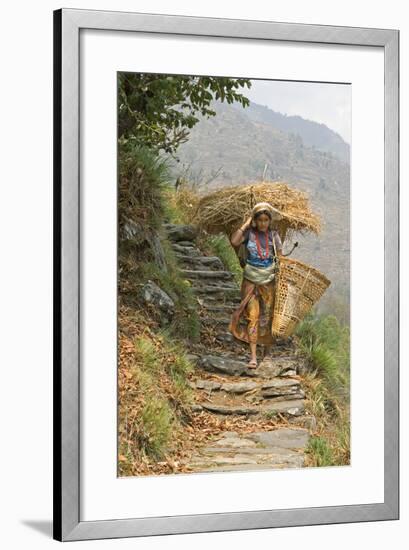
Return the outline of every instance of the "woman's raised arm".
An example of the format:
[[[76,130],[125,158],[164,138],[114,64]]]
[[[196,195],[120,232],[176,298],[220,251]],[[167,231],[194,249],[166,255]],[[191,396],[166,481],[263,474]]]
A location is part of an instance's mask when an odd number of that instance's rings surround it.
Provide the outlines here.
[[[244,239],[244,232],[249,226],[251,222],[252,218],[250,216],[245,223],[233,233],[230,239],[230,241],[233,247],[237,247],[241,245]]]

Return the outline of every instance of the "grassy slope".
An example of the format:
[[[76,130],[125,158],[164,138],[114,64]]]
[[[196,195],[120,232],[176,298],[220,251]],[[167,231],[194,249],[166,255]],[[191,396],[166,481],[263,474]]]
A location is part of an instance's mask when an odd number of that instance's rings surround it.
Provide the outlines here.
[[[189,406],[193,400],[188,380],[193,368],[187,357],[185,342],[197,339],[199,334],[199,324],[193,295],[188,282],[184,280],[177,266],[175,255],[161,228],[162,221],[177,217],[169,210],[168,195],[170,190],[166,166],[148,151],[121,147],[120,156],[119,207],[121,216],[142,224],[141,233],[131,239],[120,240],[118,252],[119,270],[118,344],[119,354],[118,384],[119,396],[118,404],[119,458],[118,475],[140,475],[152,473],[170,473],[173,468],[172,458],[184,452],[191,442],[189,438]],[[141,301],[139,291],[149,279],[157,283],[175,301],[175,314],[169,326],[162,326],[162,320],[157,308],[148,306]],[[152,230],[158,231],[168,269],[164,271],[155,263],[143,235]]]
[[[317,466],[342,465],[350,463],[350,340],[349,327],[340,323],[334,315],[323,316],[312,313],[297,327],[296,333],[301,349],[309,361],[310,369],[304,378],[307,397],[306,407],[317,419],[317,431],[311,439],[308,451],[309,457],[308,465]]]

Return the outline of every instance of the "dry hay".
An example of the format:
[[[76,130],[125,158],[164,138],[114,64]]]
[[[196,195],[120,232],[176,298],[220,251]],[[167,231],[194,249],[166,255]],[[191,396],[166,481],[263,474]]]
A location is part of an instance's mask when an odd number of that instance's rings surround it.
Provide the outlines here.
[[[174,198],[176,206],[180,211],[183,211],[184,215],[188,222],[193,221],[193,213],[196,209],[199,201],[199,196],[195,190],[191,188],[182,186],[174,193]]]
[[[282,219],[274,223],[282,240],[290,236],[289,233],[298,232],[302,233],[311,232],[319,235],[321,228],[321,221],[318,215],[311,211],[307,193],[297,190],[284,182],[256,182],[250,184],[226,187],[201,198],[194,211],[193,220],[200,228],[211,234],[225,233],[230,237],[246,220],[251,214],[251,210],[256,203],[263,201],[268,202],[282,213]]]

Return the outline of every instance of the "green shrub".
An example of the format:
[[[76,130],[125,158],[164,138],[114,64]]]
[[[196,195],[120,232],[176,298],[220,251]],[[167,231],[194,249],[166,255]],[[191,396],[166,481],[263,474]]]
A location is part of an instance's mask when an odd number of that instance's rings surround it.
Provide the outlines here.
[[[138,402],[142,401],[142,410],[138,413],[135,428],[135,442],[139,451],[151,458],[161,458],[166,452],[174,434],[178,430],[183,416],[179,412],[193,402],[193,393],[188,383],[188,376],[192,371],[194,367],[188,359],[182,345],[174,341],[168,329],[164,329],[154,335],[144,334],[137,337],[134,342],[137,361],[132,369],[132,375],[137,385]],[[166,393],[162,390],[166,386]]]
[[[187,357],[185,349],[183,345],[173,339],[171,328],[165,328],[158,331],[155,336],[156,343],[146,335],[142,335],[135,339],[135,349],[139,358],[137,370],[137,376],[139,384],[144,387],[144,392],[157,392],[157,383],[161,375],[168,374],[178,390],[186,390],[190,389],[187,383],[188,375],[194,370],[194,366]]]
[[[329,466],[334,465],[334,459],[332,450],[330,446],[326,440],[321,437],[314,436],[310,438],[308,446],[306,452],[312,456],[316,466]]]
[[[187,357],[185,349],[183,345],[173,339],[172,333],[172,329],[169,327],[161,329],[160,333],[164,341],[167,353],[172,355],[173,360],[167,363],[166,366],[167,371],[171,377],[176,391],[177,397],[181,402],[192,404],[194,393],[187,383],[188,375],[194,371],[195,367]]]
[[[299,324],[295,332],[301,348],[308,358],[313,369],[326,380],[327,384],[335,391],[339,390],[342,392],[343,388],[349,386],[350,363],[350,348],[349,327],[346,325],[342,325],[334,315],[317,315],[313,311]]]
[[[126,218],[139,222],[156,229],[161,225],[165,210],[163,195],[163,191],[168,188],[171,177],[167,159],[159,156],[148,148],[135,142],[124,140],[118,142],[118,214],[120,226],[124,223]]]
[[[350,350],[349,327],[339,322],[335,315],[327,315],[311,312],[298,326],[295,334],[301,349],[309,361],[311,373],[305,378],[308,385],[308,411],[316,417],[320,434],[311,439],[309,451],[316,465],[320,466],[345,464],[349,463],[350,451],[349,430],[350,432],[349,403],[350,373],[349,364]]]
[[[335,380],[337,376],[338,370],[338,364],[335,356],[333,352],[328,348],[326,344],[318,342],[310,349],[310,354],[311,360],[313,364],[320,374],[325,377],[328,381]]]
[[[135,346],[136,350],[143,358],[143,363],[147,370],[154,372],[153,374],[157,373],[159,366],[158,364],[156,350],[154,346],[152,341],[144,337],[140,337],[135,340]]]
[[[242,278],[242,273],[243,271],[240,265],[237,255],[228,238],[224,233],[219,235],[207,235],[203,239],[205,245],[211,253],[219,257],[226,269],[232,272],[238,285],[241,286]]]
[[[154,396],[147,396],[138,423],[136,435],[138,445],[141,451],[152,458],[158,459],[163,458],[172,434],[172,425],[174,421],[174,415],[167,401],[164,399]]]

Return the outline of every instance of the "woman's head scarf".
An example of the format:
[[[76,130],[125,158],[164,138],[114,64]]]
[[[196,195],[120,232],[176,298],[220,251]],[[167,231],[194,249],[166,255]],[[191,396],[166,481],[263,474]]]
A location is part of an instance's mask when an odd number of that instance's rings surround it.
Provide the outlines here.
[[[257,213],[264,212],[270,216],[271,221],[276,221],[282,219],[281,213],[268,202],[258,202],[253,208],[251,212],[252,224],[253,227],[256,227],[255,217]],[[271,228],[271,222],[270,225]]]

